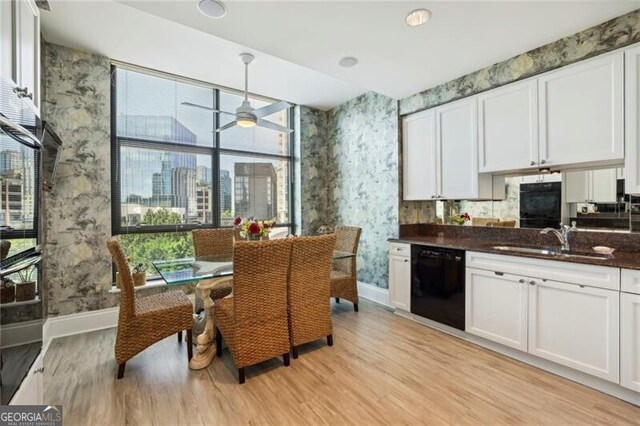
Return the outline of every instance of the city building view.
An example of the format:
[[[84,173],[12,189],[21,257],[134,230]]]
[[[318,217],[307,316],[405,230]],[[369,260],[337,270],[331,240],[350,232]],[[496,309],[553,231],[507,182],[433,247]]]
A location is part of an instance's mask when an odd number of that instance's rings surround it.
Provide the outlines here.
[[[35,207],[34,156],[32,151],[3,136],[0,145],[0,226],[4,229],[34,229]]]

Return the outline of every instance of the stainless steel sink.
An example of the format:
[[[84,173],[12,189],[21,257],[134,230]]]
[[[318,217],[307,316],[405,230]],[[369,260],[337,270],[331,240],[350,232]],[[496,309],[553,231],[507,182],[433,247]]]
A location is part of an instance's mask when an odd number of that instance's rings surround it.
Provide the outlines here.
[[[493,249],[507,252],[516,253],[540,255],[552,257],[571,258],[598,259],[605,259],[610,258],[613,256],[594,253],[586,253],[564,252],[557,250],[545,248],[537,248],[514,246],[494,246]]]

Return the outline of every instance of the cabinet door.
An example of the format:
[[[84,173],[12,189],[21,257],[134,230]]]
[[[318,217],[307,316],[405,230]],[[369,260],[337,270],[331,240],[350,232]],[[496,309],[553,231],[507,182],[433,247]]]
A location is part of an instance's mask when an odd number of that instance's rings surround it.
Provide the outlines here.
[[[27,98],[37,110],[39,106],[40,84],[40,34],[39,13],[35,3],[31,0],[16,0],[15,5],[15,46],[16,74],[18,87],[27,90]]]
[[[436,153],[435,110],[430,110],[406,117],[403,121],[403,200],[424,200],[435,199],[437,194],[436,183]]]
[[[590,198],[589,184],[590,176],[588,171],[573,171],[564,173],[565,189],[565,203],[581,203],[588,202]]]
[[[535,279],[530,281],[528,298],[529,308],[528,348],[529,353],[610,381],[618,383],[619,375],[619,292],[615,291],[558,282]]]
[[[391,255],[389,258],[389,295],[391,305],[399,309],[409,312],[410,308],[411,263],[409,257]]]
[[[479,169],[480,173],[518,170],[537,166],[538,158],[538,117],[537,94],[537,79],[531,79],[526,81],[512,84],[478,95],[479,156]]]
[[[640,295],[624,293],[620,293],[621,313],[620,348],[621,369],[620,384],[625,387],[640,392]]]
[[[440,160],[438,166],[438,184],[440,197],[448,199],[478,199],[478,180],[477,129],[476,98],[472,97],[451,103],[436,109],[437,125],[437,156]]]
[[[626,193],[635,194],[640,194],[640,45],[625,51],[625,189]]]
[[[465,331],[470,333],[523,351],[527,351],[527,295],[528,291],[525,277],[470,268],[466,268],[466,275],[465,292],[466,320]]]
[[[615,203],[617,200],[616,168],[610,169],[594,170],[590,171],[590,199],[592,202],[603,203]]]
[[[624,92],[623,83],[623,53],[616,52],[553,71],[539,77],[540,113],[540,163],[552,166],[589,162],[598,162],[602,164],[610,164],[624,159],[623,120]]]
[[[8,80],[15,84],[16,80],[14,73],[13,50],[14,46],[13,35],[13,16],[12,1],[0,1],[0,75],[3,79]]]

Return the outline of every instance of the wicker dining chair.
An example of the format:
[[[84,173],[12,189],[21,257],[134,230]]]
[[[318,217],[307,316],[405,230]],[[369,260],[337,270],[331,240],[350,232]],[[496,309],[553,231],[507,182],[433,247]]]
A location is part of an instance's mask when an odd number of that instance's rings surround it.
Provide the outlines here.
[[[290,346],[287,309],[287,284],[291,251],[291,239],[283,239],[271,241],[240,241],[235,244],[233,258],[233,296],[219,301],[214,308],[214,318],[216,326],[216,354],[221,355],[222,337],[224,337],[239,373],[239,384],[245,383],[245,367],[282,355],[284,359],[284,365],[288,366],[290,362],[289,356]]]
[[[180,290],[142,297],[136,297],[133,280],[127,260],[117,239],[113,237],[107,241],[107,246],[115,263],[120,279],[120,305],[115,348],[115,357],[118,368],[117,379],[123,378],[126,362],[140,352],[155,343],[173,334],[178,333],[178,340],[182,341],[182,330],[186,330],[188,359],[192,359],[192,332],[193,320],[192,314],[193,306],[185,294]]]
[[[362,228],[349,226],[336,226],[334,230],[337,239],[334,250],[353,253],[354,257],[343,259],[337,259],[333,261],[333,268],[331,272],[331,297],[335,297],[337,304],[343,298],[352,302],[354,306],[354,310],[358,312],[358,302],[356,258]]]
[[[195,254],[196,257],[205,256],[231,256],[233,253],[235,228],[217,228],[215,229],[202,229],[192,230],[192,236]],[[232,293],[232,287],[230,282],[222,282],[212,289],[210,297],[214,301],[225,297]],[[200,313],[204,308],[204,302],[200,297],[196,297],[195,302],[195,311]]]
[[[329,346],[333,345],[330,296],[332,260],[336,239],[334,234],[311,237],[301,237],[292,239],[292,250],[288,289],[289,329],[293,358],[298,358],[298,346],[326,337]]]

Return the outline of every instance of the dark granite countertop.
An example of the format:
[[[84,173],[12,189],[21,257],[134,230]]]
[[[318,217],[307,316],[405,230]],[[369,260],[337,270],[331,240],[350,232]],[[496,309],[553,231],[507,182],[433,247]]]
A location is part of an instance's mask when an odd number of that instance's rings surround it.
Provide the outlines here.
[[[536,246],[511,242],[497,241],[481,238],[470,238],[450,236],[417,235],[390,239],[387,241],[391,242],[425,245],[439,247],[455,249],[499,254],[503,255],[534,258],[549,260],[605,266],[620,268],[640,270],[640,252],[617,250],[611,256],[587,258],[579,257],[567,257],[543,255],[527,253],[509,252],[492,248],[496,246],[518,246],[542,248],[551,248],[555,250],[559,250],[559,244],[555,246]],[[582,254],[595,254],[595,252],[584,249],[577,249],[571,253]]]

